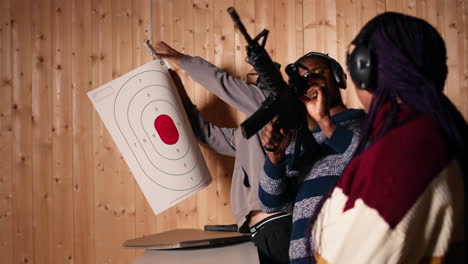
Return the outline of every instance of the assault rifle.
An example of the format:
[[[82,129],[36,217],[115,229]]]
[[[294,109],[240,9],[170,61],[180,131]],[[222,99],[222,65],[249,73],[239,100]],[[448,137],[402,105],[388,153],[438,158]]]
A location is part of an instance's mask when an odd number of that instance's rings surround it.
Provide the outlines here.
[[[318,145],[308,128],[307,121],[307,113],[305,107],[299,100],[298,95],[294,94],[295,89],[289,86],[283,79],[280,71],[276,66],[265,49],[265,46],[269,31],[265,28],[253,39],[248,34],[235,9],[231,7],[227,10],[230,15],[235,25],[244,37],[247,43],[247,62],[252,65],[258,74],[260,79],[270,92],[270,94],[265,100],[257,111],[241,124],[242,133],[245,138],[249,138],[257,132],[276,116],[278,116],[278,120],[273,125],[284,128],[294,128],[296,133],[295,157],[299,152],[303,143],[305,150],[314,151],[318,150]],[[262,40],[261,44],[258,43]]]

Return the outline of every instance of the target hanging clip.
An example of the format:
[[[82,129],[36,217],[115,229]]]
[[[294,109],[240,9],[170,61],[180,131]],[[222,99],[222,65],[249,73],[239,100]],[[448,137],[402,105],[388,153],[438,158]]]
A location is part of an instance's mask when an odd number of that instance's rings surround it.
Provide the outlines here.
[[[150,40],[146,40],[145,42],[145,46],[146,48],[153,58],[158,59],[159,59],[162,66],[165,66],[170,69],[170,65],[166,60],[162,59],[160,55],[156,52],[151,44]]]

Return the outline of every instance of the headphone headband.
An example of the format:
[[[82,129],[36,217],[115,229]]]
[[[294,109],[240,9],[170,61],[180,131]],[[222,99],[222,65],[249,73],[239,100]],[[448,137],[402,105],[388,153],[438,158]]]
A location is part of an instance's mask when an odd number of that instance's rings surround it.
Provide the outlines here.
[[[346,89],[347,85],[346,80],[346,76],[342,67],[335,59],[331,58],[328,54],[317,52],[310,52],[297,59],[293,64],[289,64],[287,67],[291,68],[292,65],[296,66],[298,62],[307,58],[311,57],[315,57],[324,59],[327,63],[332,73],[333,78],[335,82],[339,88]]]

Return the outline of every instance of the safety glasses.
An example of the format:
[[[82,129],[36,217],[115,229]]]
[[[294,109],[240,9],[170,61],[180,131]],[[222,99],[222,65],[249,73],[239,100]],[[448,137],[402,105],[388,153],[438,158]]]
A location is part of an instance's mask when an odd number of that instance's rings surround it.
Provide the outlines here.
[[[310,76],[315,75],[319,75],[323,76],[329,72],[329,68],[325,66],[318,66],[311,69],[306,69],[307,71],[301,76],[308,79]]]

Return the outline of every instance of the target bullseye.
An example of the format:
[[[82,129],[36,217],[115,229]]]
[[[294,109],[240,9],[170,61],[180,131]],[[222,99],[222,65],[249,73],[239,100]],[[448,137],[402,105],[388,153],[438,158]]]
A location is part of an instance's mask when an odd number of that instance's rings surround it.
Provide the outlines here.
[[[171,145],[176,144],[179,138],[179,134],[177,129],[172,119],[172,118],[167,115],[161,115],[156,118],[154,122],[154,126],[161,139],[165,144]]]

